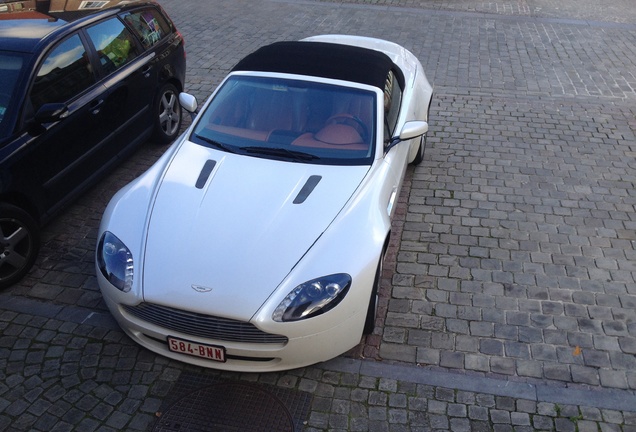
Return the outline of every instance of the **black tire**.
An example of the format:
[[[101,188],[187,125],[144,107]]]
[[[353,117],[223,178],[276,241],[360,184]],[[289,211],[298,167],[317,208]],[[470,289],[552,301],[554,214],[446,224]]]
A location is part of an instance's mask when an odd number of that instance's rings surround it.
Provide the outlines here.
[[[182,110],[179,101],[179,91],[174,85],[167,83],[159,91],[155,102],[154,113],[155,122],[153,140],[160,144],[166,144],[175,140],[179,134],[182,122]]]
[[[420,142],[417,154],[412,163],[414,165],[418,165],[423,161],[425,152],[426,144],[426,139],[427,135],[425,134],[420,137]]]
[[[375,327],[375,323],[377,312],[378,296],[382,273],[384,256],[381,256],[376,272],[374,283],[371,294],[365,322],[363,330],[363,335],[372,334]]]
[[[17,282],[29,272],[37,257],[40,246],[40,234],[38,225],[28,213],[19,208],[12,205],[0,203],[0,289],[4,289]]]

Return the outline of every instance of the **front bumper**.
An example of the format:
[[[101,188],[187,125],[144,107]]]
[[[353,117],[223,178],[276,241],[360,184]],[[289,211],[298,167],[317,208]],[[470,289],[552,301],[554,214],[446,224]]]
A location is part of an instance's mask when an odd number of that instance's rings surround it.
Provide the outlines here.
[[[106,304],[124,332],[136,342],[146,348],[160,355],[197,366],[231,371],[252,372],[269,372],[299,368],[331,359],[351,349],[360,342],[365,316],[361,313],[354,314],[323,331],[296,337],[286,337],[278,332],[277,337],[261,342],[247,342],[206,338],[159,325],[140,318],[129,312],[128,307],[120,304],[103,292]],[[225,347],[226,361],[222,362],[170,351],[167,339],[169,336],[199,344]],[[329,319],[326,315],[314,319]],[[286,323],[286,325],[293,326],[298,323]]]

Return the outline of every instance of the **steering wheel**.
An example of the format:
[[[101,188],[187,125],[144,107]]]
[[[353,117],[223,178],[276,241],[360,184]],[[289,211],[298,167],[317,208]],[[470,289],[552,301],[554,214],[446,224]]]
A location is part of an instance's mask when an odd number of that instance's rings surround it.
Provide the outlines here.
[[[332,116],[327,119],[326,124],[344,124],[353,127],[358,132],[362,139],[366,144],[368,135],[368,128],[366,124],[361,120],[357,117],[350,114],[344,113],[340,113]]]

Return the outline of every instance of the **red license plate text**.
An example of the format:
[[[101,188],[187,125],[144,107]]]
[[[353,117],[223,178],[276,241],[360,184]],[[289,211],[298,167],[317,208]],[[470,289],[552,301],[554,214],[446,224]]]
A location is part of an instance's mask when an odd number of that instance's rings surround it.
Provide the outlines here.
[[[167,337],[168,345],[170,351],[199,357],[215,361],[224,362],[226,361],[225,348],[220,346],[201,344],[171,337]]]

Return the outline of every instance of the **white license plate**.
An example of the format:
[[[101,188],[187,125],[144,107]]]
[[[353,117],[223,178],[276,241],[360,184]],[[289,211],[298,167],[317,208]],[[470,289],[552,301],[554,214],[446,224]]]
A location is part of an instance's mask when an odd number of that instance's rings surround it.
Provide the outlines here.
[[[199,357],[211,360],[222,362],[226,362],[225,348],[221,346],[201,344],[172,337],[167,337],[168,345],[170,351]]]

